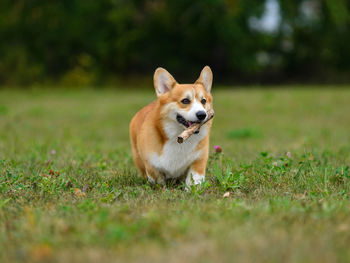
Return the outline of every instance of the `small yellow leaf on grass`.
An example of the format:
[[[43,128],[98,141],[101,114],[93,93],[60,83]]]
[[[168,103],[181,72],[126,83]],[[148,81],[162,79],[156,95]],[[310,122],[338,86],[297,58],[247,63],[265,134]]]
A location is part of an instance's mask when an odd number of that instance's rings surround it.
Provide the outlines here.
[[[349,225],[344,223],[337,226],[337,231],[340,232],[347,232],[349,229]]]
[[[74,188],[74,192],[77,197],[85,197],[86,195],[86,193],[81,191],[79,188]]]
[[[228,198],[230,196],[230,192],[225,192],[223,196],[223,198]]]
[[[52,254],[52,248],[47,244],[38,244],[40,245],[35,245],[31,250],[31,257],[34,262],[46,262],[51,258]]]

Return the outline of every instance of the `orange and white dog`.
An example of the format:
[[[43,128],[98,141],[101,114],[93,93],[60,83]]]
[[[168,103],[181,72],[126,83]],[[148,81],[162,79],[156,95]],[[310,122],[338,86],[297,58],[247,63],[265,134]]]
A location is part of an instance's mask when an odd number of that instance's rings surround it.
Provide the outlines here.
[[[194,84],[178,84],[171,74],[162,68],[158,68],[154,74],[154,86],[158,99],[140,110],[133,118],[130,124],[130,136],[134,161],[142,174],[146,178],[152,183],[164,184],[166,179],[173,178],[186,177],[186,185],[199,184],[205,180],[205,174],[209,148],[209,136],[212,120],[204,124],[197,133],[193,135],[181,144],[177,142],[177,136],[187,128],[195,123],[206,121],[208,110],[212,109],[212,100],[211,91],[213,75],[209,66],[203,68],[200,76]]]

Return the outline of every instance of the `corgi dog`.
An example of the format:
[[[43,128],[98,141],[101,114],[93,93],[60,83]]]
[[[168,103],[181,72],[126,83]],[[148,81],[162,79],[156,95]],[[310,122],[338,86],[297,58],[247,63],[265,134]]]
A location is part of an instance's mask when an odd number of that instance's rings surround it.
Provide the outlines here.
[[[212,123],[212,120],[207,122],[194,134],[181,144],[177,142],[178,135],[195,123],[205,122],[208,116],[207,111],[213,108],[211,91],[213,76],[212,72],[209,66],[203,68],[199,77],[194,84],[179,84],[168,71],[162,68],[157,68],[154,74],[154,86],[158,99],[141,109],[132,119],[130,125],[130,137],[134,162],[144,178],[148,179],[149,183],[165,184],[166,180],[172,178],[185,178],[185,182],[188,187],[194,184],[200,184],[204,181],[209,149],[209,136]]]

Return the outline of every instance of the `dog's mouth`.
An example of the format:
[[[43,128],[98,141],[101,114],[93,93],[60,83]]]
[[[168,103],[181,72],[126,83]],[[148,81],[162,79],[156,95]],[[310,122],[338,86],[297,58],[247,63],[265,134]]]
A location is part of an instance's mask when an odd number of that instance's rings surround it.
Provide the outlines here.
[[[179,114],[178,113],[176,118],[178,122],[187,128],[191,127],[192,125],[196,123],[197,122],[188,121],[183,117]]]

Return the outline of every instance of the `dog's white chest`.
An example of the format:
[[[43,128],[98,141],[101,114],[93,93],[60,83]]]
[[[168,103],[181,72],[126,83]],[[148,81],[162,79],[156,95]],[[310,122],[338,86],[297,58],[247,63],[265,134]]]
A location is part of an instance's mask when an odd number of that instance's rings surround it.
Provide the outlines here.
[[[197,149],[198,144],[207,134],[207,127],[202,127],[199,134],[194,134],[184,142],[180,145],[177,141],[177,137],[183,130],[177,126],[179,125],[170,124],[163,127],[169,139],[165,144],[161,156],[154,152],[150,157],[150,162],[152,165],[154,167],[165,174],[166,178],[175,178],[183,175],[194,161],[200,157],[201,151]]]

